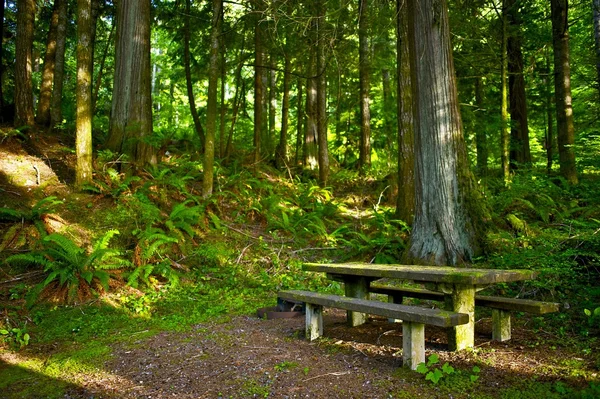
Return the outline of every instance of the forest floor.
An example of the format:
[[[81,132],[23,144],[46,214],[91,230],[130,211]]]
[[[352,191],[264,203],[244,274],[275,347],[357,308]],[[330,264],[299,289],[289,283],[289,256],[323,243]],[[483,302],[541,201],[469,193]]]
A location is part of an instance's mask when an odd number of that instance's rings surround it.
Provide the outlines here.
[[[363,326],[352,329],[346,326],[344,311],[326,310],[324,337],[314,342],[304,340],[304,318],[266,320],[258,318],[255,314],[235,315],[196,325],[184,332],[165,331],[149,335],[145,330],[110,345],[110,353],[103,355],[102,364],[59,382],[68,386],[64,398],[268,398],[468,398],[539,398],[554,394],[558,397],[567,397],[568,389],[583,389],[592,381],[599,381],[594,356],[587,356],[573,343],[576,338],[559,336],[544,331],[534,317],[520,316],[513,319],[513,339],[505,343],[491,342],[491,318],[488,314],[478,315],[476,345],[472,351],[447,352],[445,331],[434,327],[426,327],[427,355],[438,354],[441,362],[434,369],[447,362],[455,368],[454,374],[446,374],[437,384],[424,380],[426,376],[401,368],[402,324],[391,324],[382,319],[374,319]],[[33,204],[44,196],[74,196],[70,189],[74,156],[57,137],[45,136],[35,140],[10,139],[0,144],[0,206],[12,207],[16,204]],[[44,364],[70,347],[82,344],[69,341],[39,345],[33,343],[18,351],[0,348],[0,369],[25,368],[29,359],[45,359]],[[56,383],[56,378],[31,371],[2,391],[0,396],[8,398],[37,397],[20,393],[37,386]],[[0,268],[0,311],[7,314],[9,306],[7,300],[11,277]],[[83,210],[89,198],[83,198],[81,206]]]

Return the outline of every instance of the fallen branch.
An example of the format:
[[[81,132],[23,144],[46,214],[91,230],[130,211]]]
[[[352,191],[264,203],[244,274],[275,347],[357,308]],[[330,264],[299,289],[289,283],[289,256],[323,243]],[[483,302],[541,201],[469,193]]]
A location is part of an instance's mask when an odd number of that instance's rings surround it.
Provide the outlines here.
[[[304,382],[305,382],[318,378],[328,376],[339,376],[346,375],[351,373],[351,371],[347,371],[345,372],[333,372],[320,375],[309,378],[304,380]]]

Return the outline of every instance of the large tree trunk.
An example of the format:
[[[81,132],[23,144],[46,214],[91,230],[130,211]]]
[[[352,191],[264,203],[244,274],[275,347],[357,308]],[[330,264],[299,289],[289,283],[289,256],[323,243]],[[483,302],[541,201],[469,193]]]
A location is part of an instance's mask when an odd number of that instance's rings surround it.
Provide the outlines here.
[[[557,120],[557,136],[560,170],[561,175],[571,184],[577,184],[578,180],[576,168],[574,145],[575,138],[570,80],[569,42],[568,27],[568,0],[551,0],[551,13],[553,37],[555,84],[555,93]]]
[[[212,19],[212,26],[210,38],[209,79],[207,106],[207,124],[206,139],[204,147],[203,172],[203,197],[206,198],[212,194],[213,189],[214,167],[215,143],[217,124],[218,81],[219,73],[219,51],[221,24],[222,0],[213,0],[212,3],[213,14]]]
[[[396,216],[411,226],[413,219],[415,207],[415,182],[414,175],[415,171],[414,162],[414,130],[412,106],[412,89],[409,46],[408,12],[406,0],[396,0],[397,18],[397,50],[397,89],[398,157],[398,193],[396,207]]]
[[[444,265],[456,265],[471,261],[479,249],[478,224],[478,212],[475,198],[477,193],[469,166],[458,106],[457,89],[451,50],[446,2],[437,0],[410,0],[409,18],[411,29],[411,60],[415,132],[415,155],[416,213],[408,253],[410,260],[425,264]]]
[[[77,76],[76,99],[76,153],[77,157],[76,174],[76,187],[81,188],[86,183],[92,181],[92,67],[92,53],[93,43],[91,42],[92,34],[91,0],[77,0],[78,15],[77,20],[77,33],[78,37],[77,50]]]
[[[148,142],[152,135],[151,67],[150,60],[150,0],[136,1],[122,0],[117,3],[117,25],[114,85],[109,137],[105,145],[115,153],[128,155],[130,161],[138,165],[152,164],[156,163],[156,151]]]
[[[265,7],[264,0],[254,0],[256,16],[255,17],[255,62],[254,69],[255,73],[254,86],[254,95],[255,99],[254,106],[254,161],[256,165],[261,159],[261,153],[263,145],[262,140],[267,134],[268,128],[266,119],[267,115],[267,71],[266,64],[267,58],[264,40],[266,35],[265,30],[261,21],[261,14]]]
[[[507,0],[506,7],[510,33],[508,37],[507,47],[508,57],[509,87],[509,104],[512,123],[511,133],[510,156],[510,164],[511,168],[516,169],[522,166],[528,166],[531,162],[531,157],[529,140],[528,119],[526,97],[524,74],[524,66],[522,50],[522,45],[521,20],[518,0]]]
[[[36,12],[36,5],[35,0],[17,0],[17,22],[15,70],[15,127],[35,125],[34,116],[32,76],[33,59],[32,52],[34,33],[34,19]]]
[[[600,0],[593,0],[593,8],[594,30],[594,34],[596,57],[597,80],[596,84],[600,95]]]
[[[369,19],[370,4],[369,0],[359,0],[359,69],[360,91],[360,127],[361,131],[359,145],[359,167],[361,170],[371,165],[371,150],[370,139],[371,135],[370,120],[370,73],[371,67],[369,39],[369,34],[370,30]]]
[[[50,126],[53,128],[62,123],[62,96],[65,65],[64,64],[66,38],[67,22],[68,0],[55,0],[58,8],[58,19],[54,69],[54,79],[51,102],[50,119]]]
[[[36,122],[42,126],[48,126],[50,123],[50,111],[55,62],[56,58],[56,42],[59,17],[59,8],[60,4],[58,0],[55,0],[47,37],[46,50],[42,75],[39,98],[37,106]]]
[[[329,174],[329,162],[327,128],[327,76],[326,72],[327,68],[326,50],[323,44],[325,40],[324,36],[325,22],[325,6],[320,2],[316,2],[316,28],[317,44],[315,49],[317,60],[316,59],[317,75],[317,106],[318,152],[319,174],[319,182],[322,187],[326,186]]]
[[[190,110],[196,133],[198,135],[200,143],[200,152],[204,151],[205,133],[200,120],[196,106],[195,98],[193,90],[193,83],[191,73],[191,65],[190,42],[191,38],[190,29],[191,0],[186,0],[186,5],[185,3],[186,10],[184,18],[184,64],[186,80],[186,85]]]

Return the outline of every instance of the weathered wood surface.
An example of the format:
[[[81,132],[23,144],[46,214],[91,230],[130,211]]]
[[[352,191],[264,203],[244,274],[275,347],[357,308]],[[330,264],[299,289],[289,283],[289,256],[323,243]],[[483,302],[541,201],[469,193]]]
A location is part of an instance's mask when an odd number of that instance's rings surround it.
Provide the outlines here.
[[[559,304],[557,303],[515,298],[493,296],[475,295],[475,305],[480,306],[509,311],[517,311],[530,313],[538,315],[555,312],[559,312]],[[420,299],[427,300],[444,301],[444,293],[422,289],[374,285],[369,288],[369,292],[395,296],[403,296]]]
[[[315,304],[323,306],[337,308],[398,319],[408,322],[427,324],[443,327],[450,327],[469,323],[469,315],[438,309],[432,309],[370,300],[326,294],[307,291],[283,291],[279,293],[279,297],[288,300],[292,300]]]
[[[342,276],[347,275],[369,277],[376,279],[381,278],[391,278],[424,282],[471,285],[485,285],[495,283],[519,281],[534,279],[537,275],[536,271],[516,269],[507,270],[464,268],[441,266],[392,265],[382,265],[355,263],[339,264],[323,264],[307,263],[302,266],[305,271],[329,273],[334,276]]]

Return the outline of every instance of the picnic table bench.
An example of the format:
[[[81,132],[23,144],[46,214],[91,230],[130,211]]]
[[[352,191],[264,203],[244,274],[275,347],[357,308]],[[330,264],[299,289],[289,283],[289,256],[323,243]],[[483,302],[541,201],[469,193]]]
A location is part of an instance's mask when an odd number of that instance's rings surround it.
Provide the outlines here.
[[[493,296],[475,295],[475,305],[492,309],[492,339],[498,341],[508,341],[511,337],[511,332],[510,311],[516,311],[529,313],[540,315],[559,311],[559,304],[557,303],[515,298]],[[375,284],[369,287],[370,292],[379,294],[388,295],[391,302],[401,304],[404,297],[414,298],[426,300],[441,301],[445,299],[443,293],[425,289],[401,287],[387,285]]]
[[[306,320],[305,324],[306,338],[312,341],[323,334],[322,307],[330,307],[399,319],[403,320],[403,365],[415,370],[418,364],[425,361],[425,341],[424,328],[425,324],[443,327],[452,327],[469,323],[469,315],[450,311],[398,304],[379,301],[306,291],[291,290],[279,292],[278,297],[289,301],[304,302],[306,305]]]

